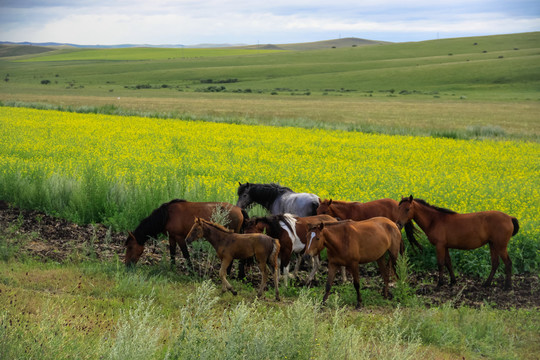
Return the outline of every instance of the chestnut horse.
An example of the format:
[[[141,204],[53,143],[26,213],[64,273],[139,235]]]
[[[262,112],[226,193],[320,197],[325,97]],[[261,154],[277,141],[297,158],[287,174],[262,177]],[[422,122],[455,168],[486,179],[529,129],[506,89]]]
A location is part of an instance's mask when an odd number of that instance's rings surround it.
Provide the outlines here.
[[[363,203],[332,200],[333,199],[321,201],[317,210],[317,214],[327,214],[341,220],[350,219],[356,221],[360,221],[379,216],[386,217],[393,221],[397,221],[398,207],[398,202],[392,199],[386,198]],[[414,235],[418,231],[410,220],[404,224],[405,232],[408,239],[413,249],[417,248],[421,251],[423,250],[422,245],[418,243]]]
[[[327,300],[338,267],[345,266],[353,277],[353,283],[357,296],[356,308],[361,307],[361,298],[359,290],[359,264],[377,261],[384,283],[383,294],[386,299],[388,297],[389,275],[388,265],[394,267],[402,246],[401,232],[395,223],[385,217],[375,217],[367,220],[357,222],[349,220],[332,223],[323,223],[310,227],[307,236],[308,243],[306,253],[307,255],[314,256],[318,254],[326,247],[328,259],[328,275],[323,303]],[[385,261],[385,253],[389,254],[389,265]]]
[[[492,269],[484,285],[490,286],[499,264],[499,257],[504,261],[506,273],[505,289],[510,289],[512,285],[511,277],[512,263],[508,255],[507,246],[510,240],[519,230],[519,224],[517,219],[499,211],[490,211],[462,214],[447,209],[434,206],[421,199],[413,199],[413,195],[402,198],[399,204],[398,225],[399,226],[413,219],[424,232],[430,242],[436,247],[437,261],[439,274],[438,286],[444,285],[443,270],[444,265],[448,269],[452,285],[456,282],[449,254],[448,248],[469,250],[476,249],[488,243],[490,248]]]
[[[306,217],[296,217],[291,214],[282,214],[280,215],[274,215],[263,217],[255,217],[251,218],[245,222],[244,229],[244,233],[264,233],[279,240],[280,244],[280,254],[279,258],[280,264],[280,269],[284,275],[284,284],[288,287],[289,265],[292,253],[300,253],[304,251],[307,228],[308,224],[318,224],[322,222],[334,222],[338,220],[328,215],[318,215]],[[307,284],[312,281],[319,266],[318,257],[314,257],[312,271],[306,281]],[[298,258],[293,277],[297,277],[302,258]]]
[[[192,226],[196,217],[200,217],[206,219],[210,219],[214,211],[220,207],[229,211],[229,227],[236,232],[240,231],[244,221],[248,217],[246,212],[232,204],[220,202],[191,202],[176,199],[162,205],[154,210],[150,215],[142,220],[132,234],[130,231],[128,237],[125,243],[126,248],[125,265],[133,265],[138,261],[144,250],[144,246],[149,237],[155,237],[160,234],[168,234],[169,239],[171,264],[175,265],[176,246],[179,245],[185,259],[190,267],[191,263],[188,250],[185,242],[185,238]]]
[[[279,302],[278,271],[278,257],[280,245],[278,240],[263,234],[238,234],[220,225],[205,220],[197,217],[186,239],[186,243],[190,244],[193,241],[203,238],[211,243],[221,261],[221,265],[219,275],[222,281],[222,292],[230,290],[234,296],[238,294],[227,280],[227,269],[234,259],[244,259],[255,256],[262,274],[262,280],[259,287],[258,296],[262,297],[266,285],[268,274],[267,263],[273,267],[274,273],[275,298]]]

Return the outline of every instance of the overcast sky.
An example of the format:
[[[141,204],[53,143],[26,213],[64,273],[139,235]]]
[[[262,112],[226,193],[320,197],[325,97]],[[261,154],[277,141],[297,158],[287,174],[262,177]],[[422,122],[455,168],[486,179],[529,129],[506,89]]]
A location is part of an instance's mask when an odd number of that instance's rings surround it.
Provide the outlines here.
[[[255,44],[276,44],[304,42],[350,37],[397,42],[426,40],[444,38],[540,31],[540,0],[422,0],[416,1],[396,0],[220,0],[0,0],[0,41],[60,42],[86,45],[139,44],[182,44],[191,45],[204,43]]]

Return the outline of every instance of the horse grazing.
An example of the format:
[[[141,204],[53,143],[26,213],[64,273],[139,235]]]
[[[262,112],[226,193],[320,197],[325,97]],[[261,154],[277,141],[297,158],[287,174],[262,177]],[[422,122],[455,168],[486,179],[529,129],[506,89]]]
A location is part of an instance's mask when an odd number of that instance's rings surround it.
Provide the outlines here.
[[[318,224],[324,221],[329,222],[334,222],[338,220],[328,215],[318,215],[307,217],[295,217],[290,214],[280,214],[263,217],[255,217],[251,218],[245,222],[244,229],[244,233],[264,233],[279,240],[280,244],[280,252],[279,256],[280,266],[280,270],[284,276],[284,285],[288,287],[289,269],[289,265],[292,253],[302,253],[305,248],[305,239],[307,231],[307,225],[312,224]],[[314,257],[312,271],[307,279],[306,284],[312,281],[319,266],[318,257]],[[294,272],[294,277],[297,277],[301,261],[299,257]]]
[[[363,203],[332,200],[333,199],[321,201],[316,214],[327,214],[342,220],[349,219],[356,221],[360,221],[379,216],[386,217],[393,221],[397,221],[398,211],[398,202],[392,199],[386,198]],[[418,231],[415,227],[412,221],[408,221],[404,225],[406,235],[413,249],[418,248],[421,252],[423,249],[422,245],[417,242],[415,235]]]
[[[222,281],[222,292],[230,290],[234,296],[238,294],[226,279],[227,269],[234,259],[244,259],[255,256],[262,274],[262,280],[259,287],[258,296],[262,297],[267,281],[268,273],[266,263],[274,268],[274,276],[275,298],[279,302],[278,273],[278,256],[280,249],[279,241],[263,234],[238,234],[220,225],[207,221],[203,219],[197,218],[194,223],[186,239],[187,244],[204,237],[212,245],[221,261],[221,265],[219,275]]]
[[[239,183],[238,192],[238,200],[237,205],[243,209],[248,208],[251,204],[256,203],[261,205],[273,215],[289,213],[299,216],[307,216],[316,215],[316,210],[319,204],[319,199],[316,195],[308,193],[296,193],[289,188],[278,185],[273,183],[269,184],[253,184],[247,183],[243,184]]]
[[[244,221],[248,217],[247,213],[238,207],[228,203],[218,202],[191,202],[176,199],[163,204],[152,212],[148,217],[144,218],[133,232],[130,232],[125,243],[126,248],[125,265],[133,265],[138,261],[144,250],[144,245],[149,237],[155,237],[160,234],[168,234],[169,239],[171,264],[175,265],[176,246],[179,245],[184,257],[189,265],[191,266],[190,256],[185,242],[185,238],[192,226],[196,217],[200,217],[206,219],[210,219],[215,210],[221,208],[229,211],[229,228],[236,232],[240,231]]]
[[[490,248],[492,269],[483,286],[490,286],[499,264],[499,257],[504,261],[506,273],[505,289],[510,289],[512,285],[511,276],[512,264],[507,251],[507,246],[510,240],[519,230],[519,224],[517,219],[499,211],[487,211],[463,214],[457,213],[451,210],[434,206],[421,199],[413,199],[413,195],[402,198],[399,204],[399,211],[397,223],[399,226],[413,219],[424,232],[430,242],[436,247],[437,261],[439,274],[438,286],[444,285],[443,270],[444,265],[448,269],[452,285],[456,282],[449,254],[448,248],[468,250],[476,249],[488,243]]]
[[[328,275],[323,303],[327,300],[338,267],[345,266],[352,275],[354,287],[357,295],[356,309],[361,306],[361,298],[359,290],[359,264],[377,261],[384,283],[383,294],[386,299],[388,297],[389,275],[388,265],[394,267],[402,245],[401,233],[396,224],[387,218],[383,217],[375,217],[367,220],[357,222],[348,220],[332,223],[322,223],[310,227],[307,236],[308,243],[306,253],[307,255],[314,256],[318,254],[326,247],[328,259]],[[389,265],[385,261],[385,253],[389,253]]]

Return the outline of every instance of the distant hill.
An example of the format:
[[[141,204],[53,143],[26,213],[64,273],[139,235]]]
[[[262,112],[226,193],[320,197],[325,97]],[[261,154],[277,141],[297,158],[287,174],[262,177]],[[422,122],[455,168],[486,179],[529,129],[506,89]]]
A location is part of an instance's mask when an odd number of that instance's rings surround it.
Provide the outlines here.
[[[6,57],[26,55],[37,54],[52,51],[56,49],[49,47],[29,45],[4,45],[0,44],[0,57]]]
[[[314,42],[283,44],[258,44],[254,45],[234,44],[197,44],[193,45],[171,44],[156,45],[142,44],[93,45],[82,45],[70,43],[66,43],[46,42],[42,43],[20,42],[16,43],[14,42],[0,41],[0,49],[4,49],[4,54],[0,51],[0,57],[10,56],[25,55],[54,50],[54,49],[70,47],[77,48],[95,48],[102,49],[125,48],[143,47],[148,48],[218,48],[253,49],[280,50],[315,50],[329,48],[338,48],[370,45],[385,44],[389,44],[389,42],[361,39],[361,38],[348,37],[350,38],[327,40]],[[3,48],[5,47],[13,47],[9,50]],[[14,54],[9,54],[11,50]],[[15,50],[16,46],[20,48]]]
[[[242,46],[237,46],[234,48],[249,49],[256,49],[279,50],[317,50],[331,48],[339,48],[371,45],[386,44],[390,44],[390,42],[362,39],[361,38],[349,37],[350,38],[345,38],[312,42],[285,44],[262,44]]]

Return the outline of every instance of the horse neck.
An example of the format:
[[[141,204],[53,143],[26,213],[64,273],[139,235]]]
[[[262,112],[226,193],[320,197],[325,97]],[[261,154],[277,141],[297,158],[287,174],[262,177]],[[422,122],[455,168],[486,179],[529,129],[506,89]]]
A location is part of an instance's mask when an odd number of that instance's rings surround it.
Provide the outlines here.
[[[222,237],[229,235],[229,233],[227,233],[209,224],[204,224],[203,227],[203,235],[205,239],[213,245],[213,247],[217,249],[217,247],[220,243],[219,239]]]
[[[415,214],[413,218],[420,228],[427,234],[432,226],[436,223],[443,214],[442,214],[437,210],[425,205],[415,202],[415,208],[414,212]]]
[[[350,204],[338,202],[334,202],[329,206],[331,207],[334,214],[334,217],[342,219],[346,219],[350,218]]]
[[[262,206],[266,209],[270,211],[273,204],[277,199],[287,191],[281,191],[277,188],[270,188],[268,189],[263,189],[263,191],[254,191],[250,192],[250,196],[252,200]]]

